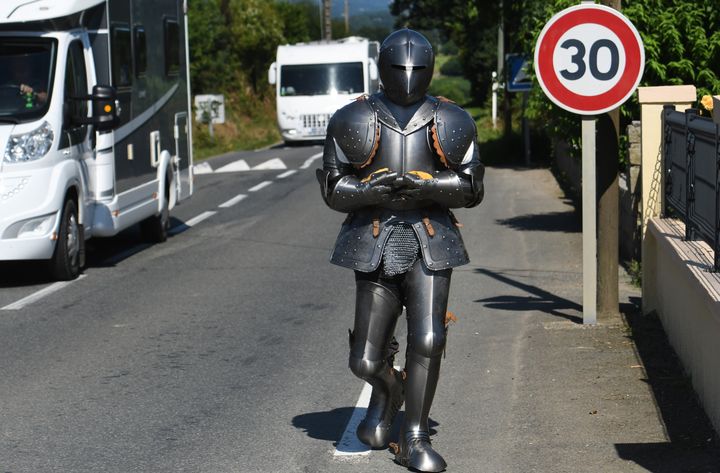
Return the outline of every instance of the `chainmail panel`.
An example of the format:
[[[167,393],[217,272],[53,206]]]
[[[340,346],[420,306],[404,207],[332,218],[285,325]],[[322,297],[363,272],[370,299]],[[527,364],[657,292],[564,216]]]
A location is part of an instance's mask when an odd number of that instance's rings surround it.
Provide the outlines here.
[[[409,271],[417,259],[419,251],[419,244],[415,233],[411,227],[403,224],[393,226],[383,252],[383,267],[382,272],[384,276],[394,276]]]

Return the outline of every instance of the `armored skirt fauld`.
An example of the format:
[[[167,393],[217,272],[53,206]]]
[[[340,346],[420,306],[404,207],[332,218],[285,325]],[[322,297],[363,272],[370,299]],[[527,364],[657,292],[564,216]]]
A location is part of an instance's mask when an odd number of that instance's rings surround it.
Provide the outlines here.
[[[439,375],[441,356],[445,346],[447,303],[452,268],[468,263],[469,259],[452,208],[477,206],[483,198],[483,169],[477,152],[475,123],[465,111],[450,101],[425,95],[432,77],[434,54],[428,40],[415,31],[404,29],[391,33],[380,48],[379,68],[384,90],[371,96],[362,97],[337,111],[330,120],[323,156],[323,169],[317,171],[324,200],[331,209],[347,213],[331,257],[331,263],[355,270],[356,300],[354,327],[350,334],[350,367],[353,373],[370,384],[373,389],[366,417],[356,430],[360,441],[377,448],[388,446],[392,422],[400,407],[405,403],[405,419],[398,444],[393,444],[396,462],[420,471],[439,472],[446,468],[445,460],[431,447],[428,417]],[[392,363],[399,346],[393,336],[397,321],[405,307],[408,333],[405,369],[398,372]]]

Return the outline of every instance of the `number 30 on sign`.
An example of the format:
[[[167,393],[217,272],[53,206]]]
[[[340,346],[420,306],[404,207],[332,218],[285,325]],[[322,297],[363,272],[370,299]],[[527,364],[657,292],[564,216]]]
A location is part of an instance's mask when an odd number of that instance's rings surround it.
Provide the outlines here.
[[[633,24],[619,12],[609,7],[592,4],[581,4],[564,10],[555,15],[544,27],[538,39],[535,50],[535,69],[538,80],[546,95],[559,106],[574,113],[585,115],[595,115],[614,109],[627,100],[639,84],[644,67],[644,50],[641,38]]]

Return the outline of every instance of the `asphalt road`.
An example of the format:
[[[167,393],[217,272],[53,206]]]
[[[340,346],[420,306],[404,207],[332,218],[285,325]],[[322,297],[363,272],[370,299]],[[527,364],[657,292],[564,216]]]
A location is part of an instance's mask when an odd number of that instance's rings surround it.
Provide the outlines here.
[[[94,242],[83,278],[60,288],[40,279],[32,267],[4,265],[0,284],[0,472],[331,472],[404,471],[386,450],[339,457],[334,453],[364,386],[347,369],[347,330],[352,324],[354,285],[352,272],[328,264],[329,253],[343,216],[324,207],[314,175],[320,146],[304,146],[232,154],[209,161],[214,171],[196,176],[194,197],[173,210],[174,235],[164,245],[144,246],[133,228],[116,238]],[[461,319],[451,330],[442,377],[431,414],[434,444],[456,472],[597,471],[557,454],[584,448],[588,459],[609,468],[601,471],[647,471],[619,459],[610,441],[588,447],[587,438],[544,439],[557,448],[534,452],[533,441],[543,444],[543,432],[533,431],[529,417],[535,408],[521,392],[533,351],[528,349],[533,330],[548,322],[576,323],[579,319],[580,235],[575,228],[560,228],[561,233],[531,231],[541,215],[540,225],[575,225],[546,171],[488,170],[488,197],[482,207],[457,212],[473,263],[454,272],[449,308]],[[657,421],[629,440],[663,439],[662,424]],[[262,164],[273,169],[226,172],[216,171],[241,159],[251,168]],[[49,287],[55,290],[14,310],[12,305]],[[650,402],[640,414],[653,416]]]

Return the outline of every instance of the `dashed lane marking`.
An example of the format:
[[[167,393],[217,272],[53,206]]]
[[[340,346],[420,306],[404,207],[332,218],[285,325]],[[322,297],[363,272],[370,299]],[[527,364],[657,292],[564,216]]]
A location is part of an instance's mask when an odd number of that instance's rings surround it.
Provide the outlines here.
[[[35,292],[17,301],[0,308],[0,310],[19,310],[85,277],[84,273],[74,280],[57,282]],[[237,172],[251,169],[245,160],[239,160],[222,167],[214,171],[209,163],[203,162],[193,167],[193,174],[209,174],[215,172]],[[218,211],[206,211],[193,218],[168,230],[168,235],[175,235],[181,233],[216,214]],[[150,245],[137,245],[106,260],[104,264],[114,264],[148,247]],[[256,170],[287,169],[284,163],[278,158],[274,158],[252,168]],[[235,205],[247,197],[247,194],[240,194],[217,206],[221,208],[228,208]],[[318,153],[308,158],[299,169],[307,169],[317,159],[321,157],[323,153]],[[264,181],[248,189],[248,192],[256,192],[272,184],[272,181]],[[289,170],[277,176],[279,180],[294,174],[298,170]],[[340,443],[334,455],[346,455],[359,453],[344,453],[343,447]],[[350,422],[362,414],[357,407]],[[366,402],[362,394],[359,402],[364,401],[366,408],[370,395],[368,390]],[[352,436],[359,443],[355,435],[355,430],[362,417],[360,417],[352,431]],[[363,447],[352,446],[348,447],[357,450],[366,446],[359,444]],[[344,440],[347,432],[343,436]]]
[[[54,283],[27,296],[15,302],[1,308],[0,310],[19,310],[49,295],[58,291],[71,284],[84,278],[86,275],[81,275],[73,281],[63,281]]]
[[[169,235],[176,235],[185,231],[203,221],[211,217],[217,213],[217,211],[206,211],[170,229],[168,232]]]
[[[310,167],[315,160],[322,157],[323,153],[317,153],[317,154],[310,156],[300,167],[300,169],[306,169]]]
[[[248,189],[248,192],[255,192],[264,188],[272,184],[272,181],[264,181]]]
[[[223,208],[227,208],[231,207],[235,205],[247,197],[247,195],[245,194],[240,194],[219,205],[218,207]]]
[[[189,220],[185,222],[185,225],[191,227],[199,223],[216,214],[218,212],[214,211],[206,211]]]

